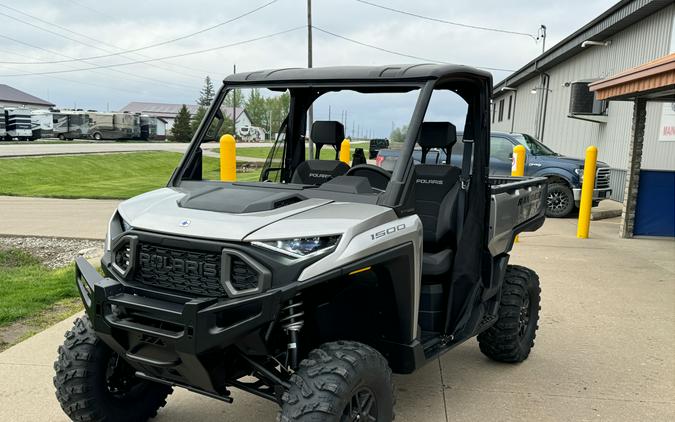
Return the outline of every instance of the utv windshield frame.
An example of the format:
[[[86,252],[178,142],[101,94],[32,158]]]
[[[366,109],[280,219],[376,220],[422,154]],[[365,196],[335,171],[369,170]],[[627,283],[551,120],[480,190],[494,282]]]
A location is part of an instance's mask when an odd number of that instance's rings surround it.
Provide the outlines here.
[[[228,92],[234,89],[251,88],[265,88],[275,91],[289,91],[291,97],[288,114],[282,125],[285,135],[283,156],[284,182],[288,183],[293,170],[305,159],[304,137],[307,131],[306,119],[308,107],[324,93],[346,90],[365,93],[392,93],[419,90],[398,164],[394,170],[389,184],[378,200],[378,204],[395,208],[399,213],[406,214],[405,200],[410,196],[413,163],[412,156],[418,133],[434,89],[450,89],[467,102],[467,118],[464,130],[475,143],[474,156],[489,155],[489,120],[484,110],[489,98],[492,81],[490,73],[462,66],[448,65],[407,65],[400,68],[388,67],[289,69],[238,74],[227,77],[199,126],[184,156],[168,183],[169,187],[180,188],[182,180],[191,180],[184,176],[194,174],[201,158],[201,145]],[[479,184],[487,184],[487,159],[474,160],[471,179]],[[381,76],[392,69],[399,70],[395,77]]]

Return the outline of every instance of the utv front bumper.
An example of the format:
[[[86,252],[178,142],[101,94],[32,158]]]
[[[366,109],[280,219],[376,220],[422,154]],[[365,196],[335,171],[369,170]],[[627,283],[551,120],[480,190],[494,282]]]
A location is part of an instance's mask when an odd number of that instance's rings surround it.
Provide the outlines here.
[[[191,299],[169,293],[164,293],[131,285],[115,279],[101,276],[83,257],[76,259],[76,283],[87,313],[97,335],[101,339],[136,369],[145,375],[196,387],[206,391],[216,391],[207,361],[210,352],[225,349],[236,342],[240,344],[262,344],[265,329],[268,323],[273,320],[278,310],[278,291],[265,292],[251,297],[229,299],[204,297]]]

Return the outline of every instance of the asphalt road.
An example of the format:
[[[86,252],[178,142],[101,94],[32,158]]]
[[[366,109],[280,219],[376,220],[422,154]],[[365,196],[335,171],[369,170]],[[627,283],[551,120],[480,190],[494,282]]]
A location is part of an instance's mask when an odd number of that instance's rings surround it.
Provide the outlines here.
[[[160,151],[166,151],[183,153],[186,149],[188,145],[183,143],[159,142],[91,142],[81,143],[77,142],[69,143],[31,143],[27,142],[23,143],[0,144],[0,157],[40,156],[45,155],[62,155],[123,152]],[[237,143],[237,148],[254,147],[269,147],[274,144],[268,142],[266,143]],[[219,148],[217,143],[206,143],[201,147],[207,150]]]
[[[528,360],[517,366],[491,362],[480,353],[475,340],[468,341],[411,375],[395,376],[397,421],[411,422],[478,421],[636,421],[640,420],[675,421],[675,242],[671,239],[618,239],[618,223],[616,219],[592,222],[590,239],[577,239],[575,219],[548,220],[539,232],[523,234],[512,255],[511,263],[530,267],[538,272],[542,285],[542,309],[536,345]],[[0,360],[0,421],[66,421],[54,397],[52,364],[64,331],[72,324],[67,320],[1,353]],[[161,422],[192,420],[213,421],[274,421],[276,412],[275,404],[234,390],[234,404],[228,405],[178,389],[155,420]],[[96,206],[80,202],[83,214]],[[72,220],[56,221],[52,224],[70,227]],[[106,225],[104,218],[96,224]]]

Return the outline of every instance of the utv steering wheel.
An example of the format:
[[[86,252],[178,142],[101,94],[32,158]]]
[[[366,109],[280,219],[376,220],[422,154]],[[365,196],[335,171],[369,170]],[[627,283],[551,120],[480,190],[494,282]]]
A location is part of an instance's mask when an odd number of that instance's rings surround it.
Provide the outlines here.
[[[362,164],[351,167],[346,173],[345,176],[358,176],[367,178],[372,188],[379,191],[383,191],[386,190],[387,185],[391,178],[391,173],[388,171],[374,165],[368,164]]]

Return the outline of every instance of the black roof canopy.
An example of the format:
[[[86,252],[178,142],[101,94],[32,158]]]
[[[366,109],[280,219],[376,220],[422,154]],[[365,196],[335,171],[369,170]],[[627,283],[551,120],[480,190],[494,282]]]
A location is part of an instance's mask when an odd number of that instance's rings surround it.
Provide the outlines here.
[[[341,66],[306,68],[287,68],[256,71],[233,74],[224,78],[224,83],[230,85],[309,85],[313,84],[322,85],[358,83],[367,83],[378,84],[391,82],[396,83],[418,83],[429,80],[457,77],[464,77],[491,78],[491,74],[485,71],[462,65],[444,64],[396,64],[394,65],[366,66]]]

